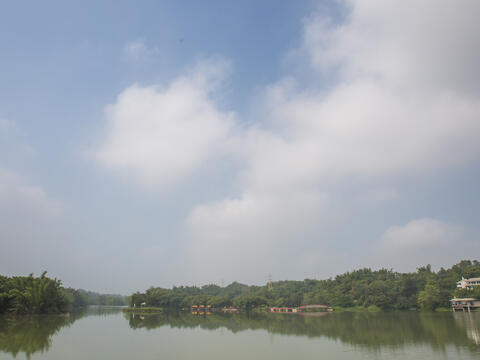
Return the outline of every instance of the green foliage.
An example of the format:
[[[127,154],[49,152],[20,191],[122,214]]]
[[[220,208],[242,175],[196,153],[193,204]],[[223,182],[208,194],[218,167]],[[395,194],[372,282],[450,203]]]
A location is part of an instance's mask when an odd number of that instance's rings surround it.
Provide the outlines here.
[[[435,310],[440,304],[440,290],[437,284],[431,283],[427,283],[424,290],[420,291],[418,297],[418,304],[421,309],[430,310]]]
[[[473,298],[480,299],[480,286],[477,286],[472,289],[457,289],[455,292],[455,296],[459,298]]]
[[[368,312],[377,312],[381,311],[381,308],[377,307],[379,306],[374,305],[370,305],[367,309]]]
[[[337,276],[333,279],[321,280],[306,279],[302,281],[279,281],[273,283],[273,290],[268,290],[267,286],[249,286],[235,282],[223,288],[216,285],[206,285],[202,287],[176,287],[169,289],[151,287],[144,293],[138,292],[130,296],[130,305],[138,307],[143,301],[148,306],[167,308],[180,308],[195,305],[210,305],[217,308],[231,305],[248,310],[268,306],[298,306],[302,304],[323,304],[336,307],[378,310],[403,310],[419,308],[433,310],[439,307],[450,308],[449,299],[461,293],[456,290],[456,282],[463,277],[480,277],[480,262],[464,260],[448,269],[441,269],[435,273],[429,265],[419,268],[413,273],[398,273],[388,269],[372,270],[367,268],[345,273]],[[464,291],[460,295],[480,298],[480,287]]]
[[[265,297],[256,295],[242,295],[237,297],[236,297],[233,302],[234,306],[240,308],[250,310],[253,308],[268,304],[268,300]]]
[[[61,289],[61,284],[60,280],[48,278],[45,271],[41,276],[36,278],[31,274],[27,277],[0,277],[0,313],[36,314],[57,313],[65,312],[68,302]]]
[[[89,299],[88,295],[83,291],[82,290],[78,290],[71,288],[63,288],[62,290],[64,295],[68,302],[69,306],[69,308],[76,308],[83,307],[87,305],[88,305]]]
[[[62,288],[60,280],[48,278],[45,271],[40,277],[34,277],[32,273],[26,277],[17,276],[13,277],[0,276],[0,314],[8,313],[23,314],[49,314],[62,313],[73,309],[90,305],[125,305],[125,297],[118,295],[104,295],[83,290],[78,290],[71,288]]]

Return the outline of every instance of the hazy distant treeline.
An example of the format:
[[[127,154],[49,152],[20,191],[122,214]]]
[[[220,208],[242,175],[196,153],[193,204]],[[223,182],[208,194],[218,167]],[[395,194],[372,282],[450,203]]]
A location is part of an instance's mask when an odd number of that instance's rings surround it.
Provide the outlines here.
[[[63,288],[62,290],[71,307],[81,307],[91,305],[121,306],[126,305],[126,300],[125,296],[113,294],[101,294],[94,292],[81,289]]]
[[[69,311],[75,308],[90,305],[125,305],[125,297],[118,295],[104,295],[83,290],[78,290],[70,288],[62,288],[60,280],[50,278],[46,276],[46,271],[39,277],[34,277],[32,273],[28,276],[16,276],[12,277],[0,276],[0,314],[8,313],[25,314],[44,314],[61,313]]]
[[[155,306],[167,308],[180,308],[200,304],[211,305],[215,307],[234,306],[248,309],[260,306],[297,306],[302,304],[317,303],[342,307],[377,307],[383,309],[395,309],[402,310],[416,308],[433,310],[439,307],[448,307],[450,299],[454,296],[475,296],[480,298],[480,286],[474,290],[457,290],[456,283],[463,276],[467,278],[480,276],[480,263],[476,260],[464,260],[448,269],[443,268],[436,272],[432,271],[430,265],[418,268],[416,272],[408,273],[401,273],[385,269],[374,271],[367,268],[345,273],[332,279],[322,280],[306,279],[302,281],[278,281],[273,283],[271,289],[266,286],[249,286],[235,282],[225,287],[214,285],[207,285],[200,287],[174,287],[170,289],[151,287],[143,293],[134,293],[129,300],[130,306],[139,306],[144,302],[149,306]]]

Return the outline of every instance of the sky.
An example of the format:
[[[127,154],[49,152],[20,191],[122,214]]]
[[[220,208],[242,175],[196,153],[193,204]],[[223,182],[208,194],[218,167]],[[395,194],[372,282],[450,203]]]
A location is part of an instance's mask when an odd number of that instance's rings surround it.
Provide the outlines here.
[[[227,284],[234,281],[264,285],[271,273],[273,280],[323,279],[364,267],[414,271],[420,266],[448,267],[463,259],[478,259],[480,252],[480,73],[479,2],[475,0],[372,0],[276,1],[57,1],[0,3],[0,274],[11,275],[39,274],[44,270],[67,286],[103,292],[127,294],[153,286]]]

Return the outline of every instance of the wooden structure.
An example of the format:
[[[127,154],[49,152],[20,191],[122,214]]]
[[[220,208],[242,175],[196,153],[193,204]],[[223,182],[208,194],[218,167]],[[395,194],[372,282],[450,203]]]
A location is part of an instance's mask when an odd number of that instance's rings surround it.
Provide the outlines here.
[[[466,311],[470,312],[472,310],[480,309],[480,300],[479,300],[472,298],[455,298],[450,300],[453,312],[454,311]]]

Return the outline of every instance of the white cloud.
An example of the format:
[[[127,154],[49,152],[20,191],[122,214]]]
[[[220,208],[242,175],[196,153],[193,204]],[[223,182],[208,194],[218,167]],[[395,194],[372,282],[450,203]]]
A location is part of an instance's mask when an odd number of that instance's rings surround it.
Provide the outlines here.
[[[213,99],[214,94],[229,68],[229,64],[221,60],[214,61],[210,60],[199,63],[192,72],[176,79],[166,87],[152,86],[145,87],[134,85],[126,89],[119,95],[115,104],[108,106],[106,110],[107,124],[106,137],[96,151],[97,159],[106,167],[118,170],[132,177],[142,184],[154,187],[167,185],[181,180],[198,168],[222,149],[224,142],[232,128],[234,114],[219,110]]]
[[[351,10],[342,24],[336,24],[318,15],[306,20],[300,55],[308,55],[311,64],[310,79],[319,79],[318,86],[308,86],[289,76],[266,89],[261,110],[262,122],[238,132],[232,113],[221,111],[212,95],[225,76],[225,62],[203,62],[188,74],[180,77],[164,88],[133,86],[121,93],[116,102],[107,109],[107,135],[95,155],[102,164],[125,173],[143,184],[162,187],[184,179],[207,162],[216,159],[216,153],[242,158],[244,167],[237,170],[237,195],[195,206],[187,217],[189,263],[197,263],[195,276],[213,278],[220,272],[235,278],[258,278],[257,272],[297,275],[295,269],[304,273],[305,264],[296,264],[292,259],[307,259],[313,271],[320,266],[308,255],[328,253],[327,261],[340,263],[341,251],[324,251],[329,240],[325,230],[339,222],[338,213],[346,213],[353,202],[359,200],[368,206],[376,206],[399,197],[394,181],[398,175],[425,174],[438,169],[469,164],[480,156],[480,81],[477,65],[480,61],[480,45],[475,36],[480,30],[476,17],[480,2],[467,0],[460,4],[447,1],[428,0],[421,3],[410,1],[365,0],[341,2]],[[447,244],[459,233],[457,227],[430,219],[420,219],[401,227],[391,227],[382,238],[382,243],[396,249]],[[350,199],[332,199],[346,180],[358,183]],[[129,50],[132,54],[144,52],[145,44],[141,42]],[[327,78],[335,80],[327,85],[320,82]]]
[[[410,252],[416,251],[423,248],[428,248],[452,245],[456,243],[459,244],[462,239],[462,228],[454,224],[442,222],[434,219],[426,218],[423,219],[413,220],[403,226],[393,226],[386,230],[380,240],[380,244],[386,251],[395,252],[401,251]]]
[[[275,262],[285,264],[293,270],[291,257],[308,258],[308,253],[320,251],[327,244],[324,220],[336,213],[335,206],[347,208],[352,204],[320,201],[329,197],[332,184],[349,179],[366,183],[368,188],[359,187],[360,199],[381,183],[385,189],[391,188],[387,181],[400,174],[425,173],[435,169],[468,164],[480,156],[480,100],[475,95],[480,83],[471,80],[473,74],[478,74],[477,65],[480,61],[480,46],[474,35],[480,31],[480,26],[475,18],[479,2],[465,1],[462,6],[444,1],[428,1],[420,5],[409,2],[386,2],[380,1],[344,2],[352,9],[344,24],[335,25],[318,16],[306,21],[304,47],[312,62],[312,78],[335,70],[337,82],[333,87],[303,88],[293,79],[285,79],[267,88],[263,112],[263,123],[247,130],[239,146],[246,164],[240,175],[241,196],[196,207],[188,217],[188,226],[195,249],[205,249],[205,257],[212,268],[230,269],[239,276],[249,272],[253,263],[256,269],[275,265],[268,260],[272,255],[272,249],[283,249],[275,258]],[[456,227],[425,219],[410,223],[405,228],[391,228],[384,237],[392,246],[447,243],[457,233]],[[380,199],[395,198],[396,192],[377,193]],[[307,243],[312,236],[317,239],[300,251],[297,242]],[[233,254],[249,255],[247,264],[242,256]],[[302,201],[293,200],[300,192]]]
[[[324,216],[328,201],[326,195],[313,189],[305,189],[281,194],[274,192],[247,192],[237,199],[233,198],[198,206],[190,214],[187,221],[189,234],[188,250],[190,256],[189,263],[198,265],[199,273],[212,279],[220,270],[224,276],[250,281],[258,279],[258,274],[265,277],[270,271],[278,275],[288,276],[282,261],[286,258],[293,258],[304,250],[299,245],[296,250],[292,243],[302,244],[315,238],[315,231],[333,218]],[[295,260],[290,260],[290,266],[295,266]]]
[[[479,243],[474,239],[476,235],[466,227],[450,222],[446,222],[430,218],[423,218],[410,221],[404,225],[397,225],[389,227],[373,245],[367,247],[368,251],[366,264],[380,267],[393,268],[398,271],[410,271],[421,265],[430,264],[436,269],[443,267],[449,267],[460,259],[467,259],[479,252]]]
[[[306,20],[302,55],[309,55],[314,70],[311,74],[336,74],[337,81],[334,87],[301,89],[290,81],[282,81],[268,89],[266,107],[268,129],[285,139],[285,145],[257,165],[259,173],[275,157],[286,159],[284,169],[310,168],[308,175],[298,169],[299,177],[311,177],[315,180],[350,175],[368,177],[422,170],[467,163],[479,157],[480,115],[480,74],[477,69],[480,62],[480,44],[474,35],[480,31],[475,15],[480,9],[480,2],[464,1],[461,5],[448,1],[429,0],[419,4],[408,1],[367,0],[342,2],[351,10],[344,23],[334,24],[320,15]],[[288,152],[287,158],[281,152]]]
[[[124,91],[108,112],[110,125],[109,136],[100,153],[104,162],[116,165],[117,161],[145,170],[142,162],[151,162],[151,155],[141,156],[132,153],[156,148],[144,144],[156,142],[136,138],[137,128],[156,136],[168,124],[168,138],[175,143],[191,124],[200,125],[203,121],[183,121],[201,108],[207,108],[206,141],[199,141],[199,148],[211,143],[209,133],[215,139],[223,138],[232,148],[236,146],[247,160],[249,168],[243,174],[248,186],[292,186],[317,184],[321,180],[353,175],[367,177],[463,164],[477,158],[480,152],[478,138],[480,134],[480,100],[467,91],[480,82],[470,82],[480,60],[480,46],[473,35],[479,26],[474,16],[479,2],[467,1],[460,8],[448,1],[429,1],[414,7],[407,2],[389,2],[387,7],[381,0],[368,0],[363,2],[346,1],[342,3],[351,10],[344,23],[335,25],[320,15],[306,20],[303,48],[311,58],[312,72],[337,71],[339,82],[330,89],[299,89],[292,80],[281,81],[266,90],[263,127],[252,127],[241,139],[229,137],[227,128],[232,126],[231,114],[220,112],[208,94],[224,76],[224,64],[205,62],[190,74],[176,80],[166,89],[134,86]],[[162,161],[177,163],[176,155],[171,154]],[[180,112],[175,111],[181,103],[193,103]],[[125,138],[140,146],[138,150],[132,150]],[[120,160],[109,152],[121,153]],[[142,48],[145,43],[141,42],[132,48]],[[178,163],[182,163],[185,154],[180,154]]]
[[[302,177],[312,177],[316,179],[355,175],[366,177],[423,169],[429,170],[433,168],[466,163],[479,156],[480,145],[477,140],[480,133],[480,123],[477,118],[480,113],[480,101],[467,99],[455,93],[420,95],[416,94],[413,88],[411,94],[398,92],[383,84],[369,80],[339,86],[326,96],[308,92],[290,92],[286,89],[273,89],[269,102],[269,114],[271,125],[283,143],[276,149],[267,150],[271,155],[252,159],[257,173],[264,171],[267,183],[276,179],[270,179],[266,164],[282,162],[284,169],[292,176],[292,170]],[[282,181],[282,177],[275,173],[275,178]]]
[[[412,0],[400,1],[367,0],[363,1],[345,0],[341,2],[350,10],[345,22],[340,24],[333,24],[323,17],[314,17],[307,22],[305,33],[305,45],[314,66],[321,71],[339,70],[342,79],[348,81],[371,77],[411,90],[417,87],[422,91],[445,89],[468,90],[479,89],[480,74],[475,70],[479,61],[480,45],[476,38],[479,28],[476,15],[480,10],[480,2],[473,0],[466,0],[459,3],[446,0],[425,0],[420,3]]]

